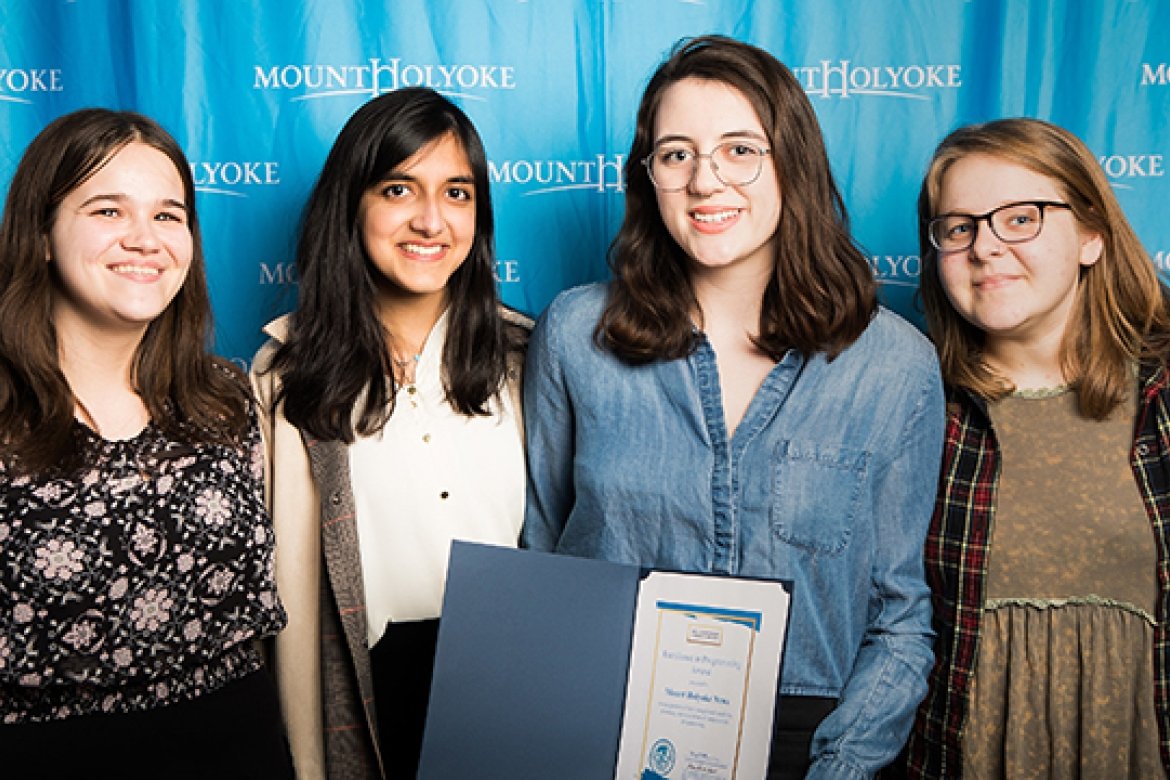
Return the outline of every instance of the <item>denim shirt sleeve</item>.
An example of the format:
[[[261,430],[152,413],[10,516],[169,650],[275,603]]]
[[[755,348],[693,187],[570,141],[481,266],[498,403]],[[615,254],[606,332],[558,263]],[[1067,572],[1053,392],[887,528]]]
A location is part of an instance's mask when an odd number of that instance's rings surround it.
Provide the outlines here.
[[[944,396],[936,367],[924,378],[915,404],[907,418],[900,446],[887,463],[875,487],[874,508],[876,549],[871,576],[868,627],[837,707],[816,730],[812,747],[814,762],[806,778],[869,778],[894,759],[906,739],[918,704],[925,694],[927,674],[933,662],[930,599],[924,577],[923,548],[936,493],[945,421]]]
[[[574,417],[557,351],[555,322],[557,306],[555,301],[539,320],[531,336],[526,359],[523,397],[528,459],[526,512],[520,541],[522,547],[542,551],[555,551],[573,503],[573,463]]]

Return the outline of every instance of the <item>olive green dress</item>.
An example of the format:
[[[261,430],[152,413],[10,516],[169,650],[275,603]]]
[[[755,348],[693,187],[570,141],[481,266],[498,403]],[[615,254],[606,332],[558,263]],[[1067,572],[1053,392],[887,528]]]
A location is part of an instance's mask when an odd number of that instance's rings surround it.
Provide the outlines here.
[[[964,778],[1163,778],[1154,701],[1153,639],[1156,604],[1156,556],[1154,536],[1129,463],[1136,395],[1104,421],[1087,420],[1077,413],[1075,392],[1063,388],[1013,396],[990,405],[1002,457],[988,562],[985,603],[976,668],[962,739]]]

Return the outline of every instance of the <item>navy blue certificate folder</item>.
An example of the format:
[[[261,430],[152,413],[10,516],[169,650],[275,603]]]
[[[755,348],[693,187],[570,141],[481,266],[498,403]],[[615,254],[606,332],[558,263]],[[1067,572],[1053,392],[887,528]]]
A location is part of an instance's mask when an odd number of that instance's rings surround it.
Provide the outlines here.
[[[638,567],[527,551],[456,542],[452,550],[419,774],[420,780],[506,779],[511,780],[604,780],[613,777],[617,758],[633,628],[641,571]]]

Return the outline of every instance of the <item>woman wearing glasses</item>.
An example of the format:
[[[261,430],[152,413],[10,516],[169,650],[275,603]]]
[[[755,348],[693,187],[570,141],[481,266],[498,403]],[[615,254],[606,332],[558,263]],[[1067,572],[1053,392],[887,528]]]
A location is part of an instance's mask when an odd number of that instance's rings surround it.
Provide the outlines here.
[[[1170,380],[1166,367],[1170,321],[1160,281],[1090,151],[1069,132],[1040,120],[1010,119],[960,129],[941,142],[925,178],[919,205],[923,261],[922,292],[948,390],[949,416],[939,497],[926,548],[927,572],[934,594],[937,660],[910,744],[910,768],[913,777],[1162,777],[1166,765],[1170,647],[1166,618],[1170,595]]]
[[[627,212],[612,249],[613,282],[566,291],[545,312],[530,347],[524,400],[529,440],[529,499],[522,540],[528,547],[654,567],[794,581],[794,600],[782,677],[771,777],[870,776],[897,754],[907,734],[931,664],[929,610],[921,553],[933,500],[944,422],[942,391],[933,350],[916,330],[878,306],[869,266],[852,241],[814,112],[799,84],[781,63],[758,48],[718,36],[683,41],[653,75],[641,102],[627,170]]]

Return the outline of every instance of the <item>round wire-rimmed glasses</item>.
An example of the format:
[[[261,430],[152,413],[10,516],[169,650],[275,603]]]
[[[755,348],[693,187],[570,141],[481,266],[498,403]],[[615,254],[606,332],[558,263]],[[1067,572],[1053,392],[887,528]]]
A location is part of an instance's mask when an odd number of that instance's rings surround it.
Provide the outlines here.
[[[693,147],[683,143],[669,142],[661,144],[641,161],[655,187],[664,192],[676,192],[688,187],[694,177],[701,159],[708,158],[714,175],[726,186],[746,186],[756,181],[761,173],[764,158],[770,154],[770,149],[748,141],[736,140],[722,143],[716,146],[707,154],[698,153]]]
[[[1052,208],[1071,209],[1070,205],[1063,202],[1043,200],[1011,202],[979,215],[959,213],[944,214],[932,219],[928,225],[928,235],[933,246],[940,251],[948,253],[967,250],[975,243],[979,222],[986,222],[994,235],[1002,242],[1010,244],[1022,243],[1035,239],[1042,232],[1045,209]]]

